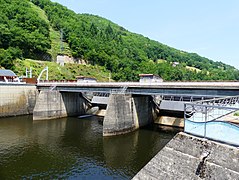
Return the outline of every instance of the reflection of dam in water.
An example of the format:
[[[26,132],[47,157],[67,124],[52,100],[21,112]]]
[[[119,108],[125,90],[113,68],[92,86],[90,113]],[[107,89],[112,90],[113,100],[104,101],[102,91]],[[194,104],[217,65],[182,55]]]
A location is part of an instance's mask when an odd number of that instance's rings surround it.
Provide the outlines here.
[[[156,149],[162,149],[172,137],[172,129],[168,130],[160,130],[152,126],[126,135],[114,137],[108,137],[104,138],[103,144],[104,150],[104,155],[107,165],[118,168],[122,168],[119,164],[126,164],[124,168],[127,171],[132,170],[133,166],[137,167],[139,161],[141,164],[145,164],[148,162],[148,158],[151,159]],[[148,155],[144,154],[148,151]],[[137,164],[133,165],[135,161]]]
[[[21,117],[5,118],[0,120],[0,174],[1,178],[6,179],[12,178],[17,179],[28,178],[59,179],[77,178],[81,177],[90,178],[107,178],[130,179],[173,137],[176,132],[172,131],[160,131],[156,128],[151,127],[133,132],[125,135],[112,138],[102,137],[102,124],[98,122],[102,120],[96,117],[80,119],[76,118],[67,118],[45,121],[33,122],[31,116],[19,116]]]

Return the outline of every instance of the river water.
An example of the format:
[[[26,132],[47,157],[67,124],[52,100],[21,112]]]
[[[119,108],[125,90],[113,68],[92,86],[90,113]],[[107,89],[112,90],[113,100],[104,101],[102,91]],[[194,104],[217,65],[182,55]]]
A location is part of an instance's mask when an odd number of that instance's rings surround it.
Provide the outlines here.
[[[67,118],[45,121],[33,122],[32,116],[18,116],[20,117],[0,118],[0,179],[91,179],[130,179],[178,132],[163,129],[158,126],[150,126],[128,134],[114,137],[102,137],[102,124],[99,117],[94,117],[82,119],[74,118]]]

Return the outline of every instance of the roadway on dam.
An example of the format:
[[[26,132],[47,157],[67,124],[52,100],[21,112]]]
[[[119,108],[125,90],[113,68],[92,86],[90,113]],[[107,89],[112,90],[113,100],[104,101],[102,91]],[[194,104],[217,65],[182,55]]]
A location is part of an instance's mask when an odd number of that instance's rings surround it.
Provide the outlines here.
[[[65,82],[51,82],[41,82],[36,85],[39,90],[44,90],[49,89],[62,91],[69,92],[96,92],[111,93],[115,91],[120,91],[133,94],[152,95],[165,95],[186,96],[188,95],[193,96],[204,96],[213,97],[234,96],[239,95],[239,82],[173,82],[151,83],[127,82],[111,82],[87,83]]]

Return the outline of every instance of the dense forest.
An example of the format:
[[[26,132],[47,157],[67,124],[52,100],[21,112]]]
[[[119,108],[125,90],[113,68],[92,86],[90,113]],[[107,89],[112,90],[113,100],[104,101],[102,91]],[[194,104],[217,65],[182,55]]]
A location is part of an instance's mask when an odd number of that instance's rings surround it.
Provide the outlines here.
[[[182,81],[189,80],[193,81],[204,80],[239,80],[239,71],[233,67],[220,62],[216,62],[200,56],[194,53],[189,53],[181,51],[145,37],[141,35],[129,32],[124,28],[108,20],[95,15],[85,14],[78,14],[57,3],[54,3],[49,0],[0,0],[0,65],[1,67],[14,69],[14,61],[19,58],[21,59],[28,58],[39,60],[54,60],[54,55],[48,50],[52,48],[51,31],[63,32],[63,41],[69,45],[70,55],[76,58],[85,59],[89,64],[102,66],[112,73],[112,78],[117,81],[133,81],[138,80],[138,74],[143,73],[148,73],[157,74],[167,81]],[[40,16],[36,6],[40,9],[44,10],[46,17]],[[173,66],[176,61],[177,65]]]

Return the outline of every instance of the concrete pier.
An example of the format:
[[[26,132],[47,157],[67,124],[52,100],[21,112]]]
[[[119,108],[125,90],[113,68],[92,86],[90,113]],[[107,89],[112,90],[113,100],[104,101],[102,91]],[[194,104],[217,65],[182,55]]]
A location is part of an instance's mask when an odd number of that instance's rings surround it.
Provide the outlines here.
[[[174,137],[144,168],[141,169],[133,179],[135,180],[146,179],[185,179],[214,179],[221,180],[230,179],[232,180],[239,179],[239,149],[235,147],[228,145],[193,136],[181,132]]]
[[[88,108],[88,103],[81,95],[81,93],[71,93],[69,92],[65,93],[61,93],[58,91],[41,91],[38,97],[33,113],[33,120],[42,120],[55,119],[70,116],[74,116],[81,115],[85,114],[85,113]]]
[[[151,97],[149,96],[133,96],[130,94],[111,94],[109,98],[109,100],[104,119],[103,126],[103,136],[109,136],[123,134],[133,131],[152,122],[152,110]]]

